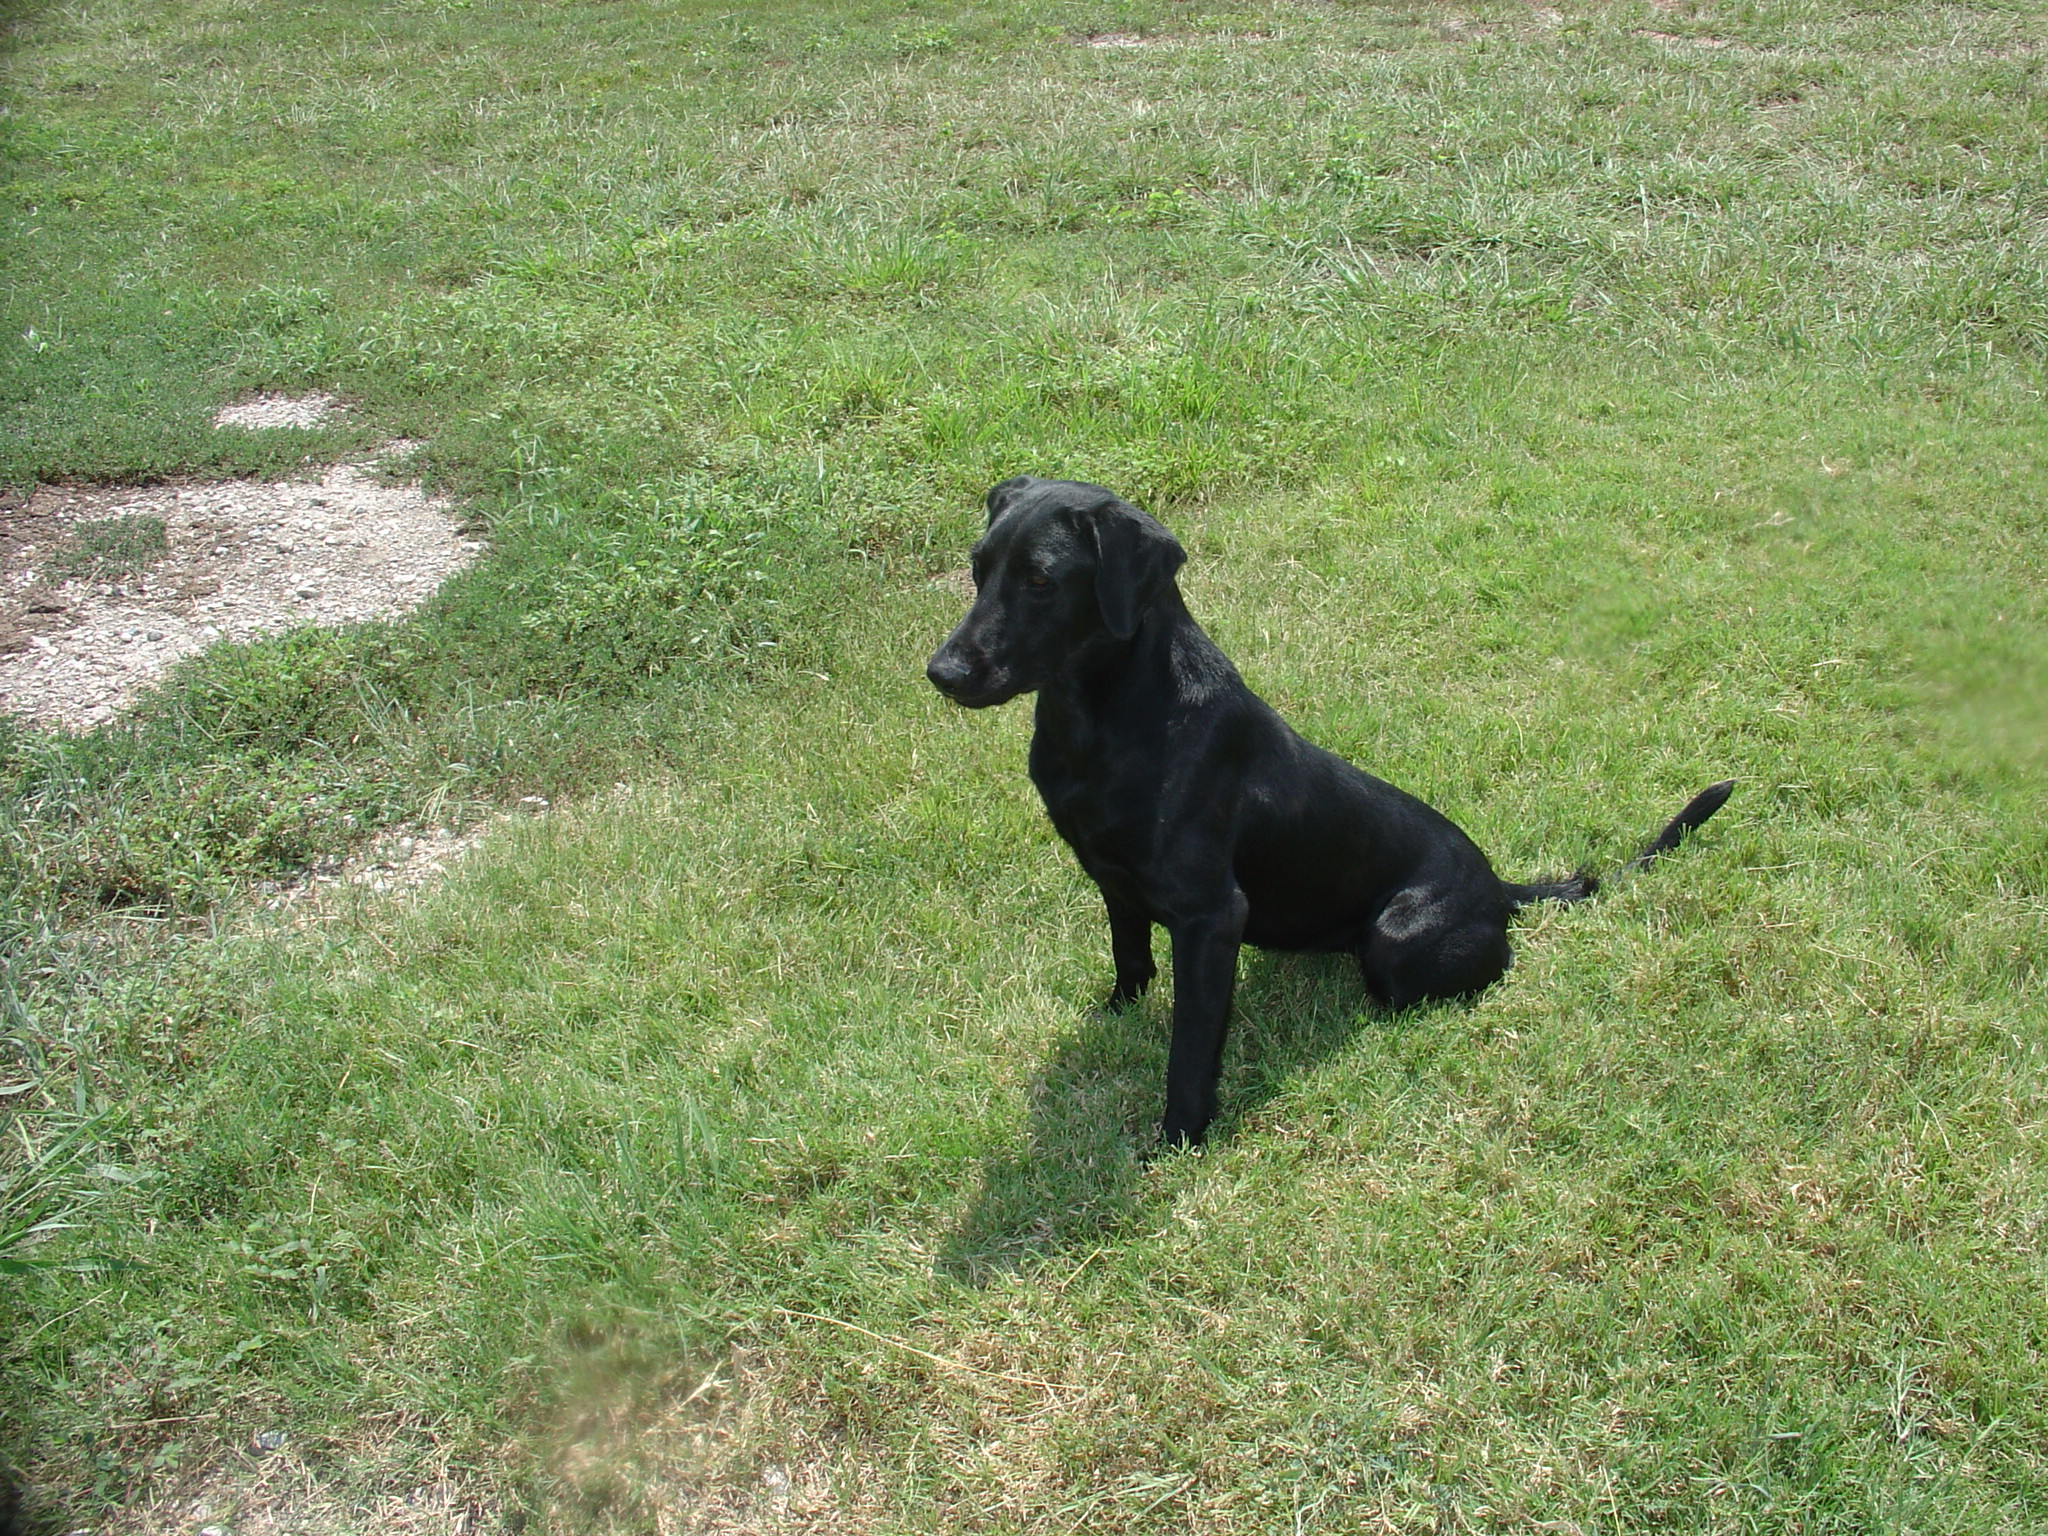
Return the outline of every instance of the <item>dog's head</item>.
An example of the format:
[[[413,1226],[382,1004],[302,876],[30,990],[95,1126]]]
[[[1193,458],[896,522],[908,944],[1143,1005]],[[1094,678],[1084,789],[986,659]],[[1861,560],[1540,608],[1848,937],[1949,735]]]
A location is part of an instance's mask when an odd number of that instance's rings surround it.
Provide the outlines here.
[[[970,611],[928,662],[927,677],[945,695],[970,708],[989,707],[1038,688],[1084,646],[1133,638],[1150,606],[1170,589],[1186,552],[1157,521],[1100,486],[1025,476],[1002,482],[987,494],[987,530],[970,553],[977,594]]]

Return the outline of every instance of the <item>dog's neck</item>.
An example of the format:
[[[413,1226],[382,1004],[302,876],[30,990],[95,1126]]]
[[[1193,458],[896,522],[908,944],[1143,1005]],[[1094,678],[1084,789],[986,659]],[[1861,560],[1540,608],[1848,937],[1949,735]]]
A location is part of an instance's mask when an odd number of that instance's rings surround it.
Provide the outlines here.
[[[1182,706],[1199,703],[1237,677],[1234,667],[1188,612],[1176,585],[1170,585],[1143,610],[1138,629],[1125,641],[1104,632],[1076,649],[1054,677],[1039,688],[1038,715],[1039,723],[1087,721],[1099,727],[1124,722],[1142,726],[1131,701],[1172,701]]]

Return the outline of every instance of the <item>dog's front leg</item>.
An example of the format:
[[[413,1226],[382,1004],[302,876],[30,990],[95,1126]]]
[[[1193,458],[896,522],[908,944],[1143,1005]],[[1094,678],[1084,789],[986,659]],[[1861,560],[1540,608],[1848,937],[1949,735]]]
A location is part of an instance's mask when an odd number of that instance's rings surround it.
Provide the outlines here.
[[[1169,923],[1175,990],[1162,1143],[1167,1148],[1198,1145],[1215,1113],[1221,1060],[1230,1018],[1238,953],[1248,910],[1247,898],[1233,887],[1221,908]]]
[[[1151,920],[1142,907],[1103,888],[1102,892],[1111,932],[1114,978],[1106,1006],[1113,1010],[1123,1008],[1142,996],[1156,975],[1151,946]]]

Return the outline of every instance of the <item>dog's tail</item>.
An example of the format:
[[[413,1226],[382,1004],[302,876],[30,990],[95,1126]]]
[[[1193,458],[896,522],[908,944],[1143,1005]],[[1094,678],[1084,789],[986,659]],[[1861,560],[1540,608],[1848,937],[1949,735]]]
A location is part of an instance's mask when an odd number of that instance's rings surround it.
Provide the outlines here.
[[[1621,874],[1643,869],[1663,855],[1677,848],[1686,835],[1706,822],[1728,800],[1736,784],[1731,780],[1713,784],[1695,796],[1639,853],[1622,866]],[[1538,901],[1577,902],[1594,896],[1601,886],[1599,878],[1585,871],[1563,880],[1506,885],[1510,900],[1517,907]]]

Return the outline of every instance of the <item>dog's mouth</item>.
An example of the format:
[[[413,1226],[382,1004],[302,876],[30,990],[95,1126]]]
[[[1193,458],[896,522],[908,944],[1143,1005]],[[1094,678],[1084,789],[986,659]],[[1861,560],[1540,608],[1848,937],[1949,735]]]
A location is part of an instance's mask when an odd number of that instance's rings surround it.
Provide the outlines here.
[[[948,698],[966,708],[981,709],[1006,702],[1022,691],[1005,674],[989,672],[961,662],[943,649],[928,664],[927,677],[934,687]]]
[[[1015,687],[976,688],[935,684],[944,695],[960,706],[971,709],[980,709],[1002,704],[1016,697],[1021,690]]]

